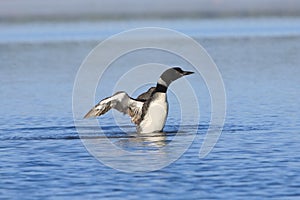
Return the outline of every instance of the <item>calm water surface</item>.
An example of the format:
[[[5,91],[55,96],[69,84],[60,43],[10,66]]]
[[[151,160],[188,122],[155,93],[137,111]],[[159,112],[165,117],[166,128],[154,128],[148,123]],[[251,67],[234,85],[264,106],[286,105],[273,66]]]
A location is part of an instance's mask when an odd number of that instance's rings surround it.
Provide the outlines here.
[[[186,134],[197,126],[198,132],[195,141],[182,157],[167,167],[157,171],[146,173],[123,173],[105,166],[89,154],[82,143],[74,126],[72,111],[72,91],[76,73],[83,59],[98,42],[88,37],[64,41],[63,38],[31,42],[28,35],[15,36],[17,42],[2,36],[0,47],[0,102],[1,106],[0,127],[0,199],[93,199],[97,198],[128,199],[154,198],[191,199],[231,199],[294,198],[300,198],[300,106],[299,102],[300,94],[300,32],[298,26],[288,26],[298,19],[284,21],[286,28],[294,32],[282,31],[281,25],[276,27],[270,19],[274,27],[270,30],[266,27],[259,35],[261,23],[257,28],[251,23],[251,30],[245,30],[242,21],[236,27],[236,34],[220,34],[215,24],[215,30],[211,30],[213,22],[205,29],[216,33],[216,37],[207,37],[201,32],[197,39],[206,49],[219,67],[224,80],[227,96],[227,116],[223,132],[213,151],[205,159],[199,159],[198,154],[209,123],[209,96],[204,87],[200,103],[201,116],[199,124],[185,126]],[[101,118],[105,134],[115,143],[133,151],[137,148],[151,148],[138,142],[132,143],[126,142],[129,136],[119,130],[109,116]],[[176,127],[178,113],[172,104],[173,100],[170,95],[170,113],[166,128],[166,142],[171,141]],[[191,30],[199,24],[190,22],[186,27],[182,26],[177,29],[195,35]],[[124,118],[124,127],[131,132],[135,129]],[[164,63],[175,64],[163,57]],[[244,30],[241,35],[239,30]],[[16,30],[6,29],[12,32]]]

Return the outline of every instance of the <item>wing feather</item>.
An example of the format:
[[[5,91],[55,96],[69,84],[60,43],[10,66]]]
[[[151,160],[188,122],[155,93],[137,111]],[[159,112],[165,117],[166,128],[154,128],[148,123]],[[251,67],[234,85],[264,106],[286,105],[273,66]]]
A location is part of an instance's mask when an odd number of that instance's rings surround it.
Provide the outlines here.
[[[89,111],[84,117],[85,118],[95,117],[103,115],[111,109],[115,109],[122,113],[127,114],[131,117],[132,122],[136,124],[139,124],[141,120],[142,110],[142,109],[144,102],[139,100],[134,99],[128,96],[128,94],[124,92],[118,92],[113,95],[113,96],[106,98],[102,100]]]
[[[137,97],[137,100],[146,101],[151,97],[153,92],[155,91],[156,87],[152,87],[150,88],[145,92],[141,94]]]

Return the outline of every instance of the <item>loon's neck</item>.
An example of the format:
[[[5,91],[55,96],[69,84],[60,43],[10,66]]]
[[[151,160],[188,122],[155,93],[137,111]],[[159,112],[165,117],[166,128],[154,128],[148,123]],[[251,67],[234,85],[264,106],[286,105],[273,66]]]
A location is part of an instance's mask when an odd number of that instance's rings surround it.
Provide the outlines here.
[[[166,93],[167,91],[167,89],[168,87],[159,83],[157,83],[156,87],[155,92],[159,92]]]
[[[166,93],[169,85],[171,84],[172,80],[166,80],[161,76],[158,81],[156,87],[155,91],[157,92]]]

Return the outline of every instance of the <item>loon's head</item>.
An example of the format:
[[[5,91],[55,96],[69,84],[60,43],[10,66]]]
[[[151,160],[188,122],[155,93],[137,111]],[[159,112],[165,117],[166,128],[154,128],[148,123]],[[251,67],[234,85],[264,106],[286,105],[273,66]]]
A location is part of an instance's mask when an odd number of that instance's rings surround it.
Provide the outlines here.
[[[195,72],[188,71],[184,71],[179,67],[175,67],[168,69],[162,73],[158,82],[158,83],[167,87],[174,81],[186,75],[189,75],[194,73]]]

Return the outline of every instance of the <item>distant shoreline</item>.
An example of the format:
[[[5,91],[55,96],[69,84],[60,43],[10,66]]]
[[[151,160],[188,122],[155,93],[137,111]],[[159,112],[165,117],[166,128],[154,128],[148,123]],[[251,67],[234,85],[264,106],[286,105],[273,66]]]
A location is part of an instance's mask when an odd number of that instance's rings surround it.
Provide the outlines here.
[[[230,17],[235,17],[286,16],[300,16],[300,1],[296,0],[250,0],[246,1],[234,0],[187,0],[183,1],[169,0],[160,1],[160,0],[145,1],[139,0],[88,0],[84,1],[78,0],[68,0],[64,1],[54,0],[25,0],[0,1],[0,21],[19,21],[42,20],[99,20],[138,19],[150,19],[157,18],[161,19],[168,18],[207,18]]]

